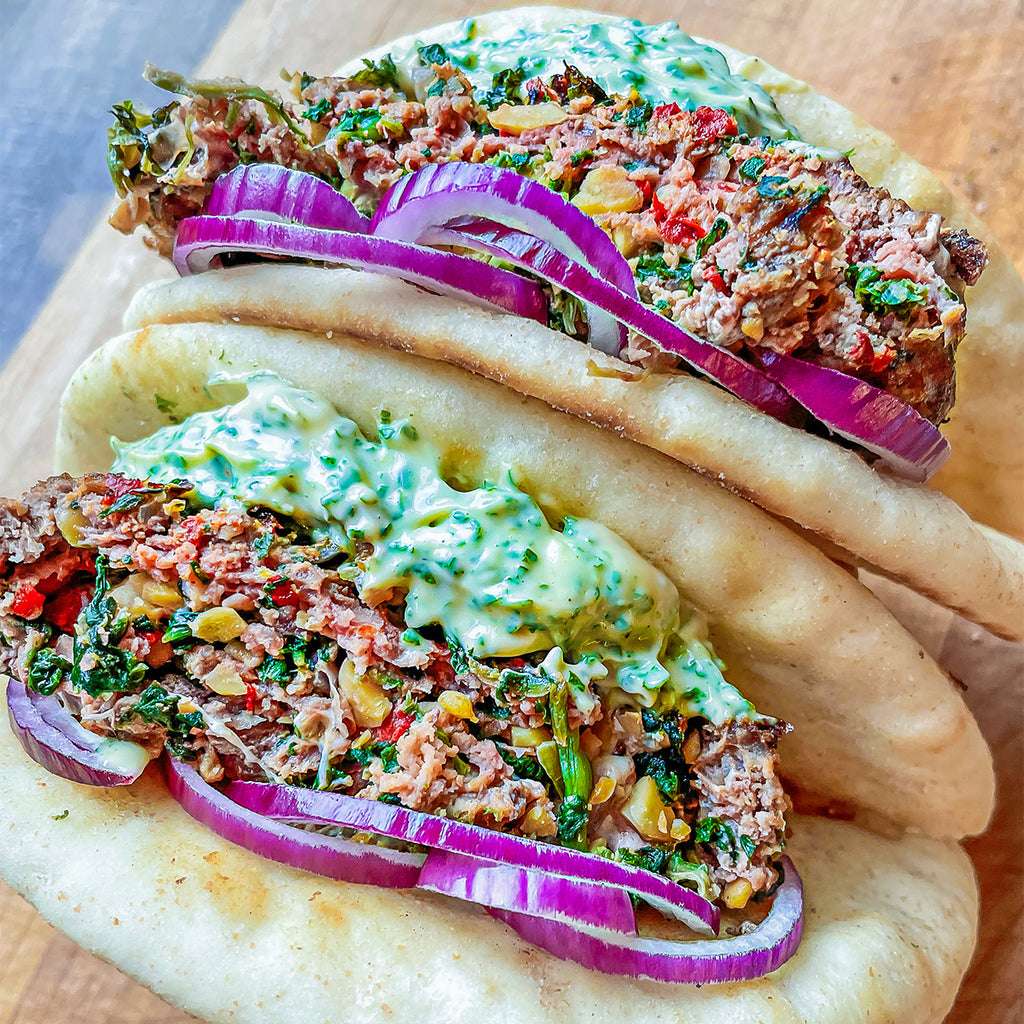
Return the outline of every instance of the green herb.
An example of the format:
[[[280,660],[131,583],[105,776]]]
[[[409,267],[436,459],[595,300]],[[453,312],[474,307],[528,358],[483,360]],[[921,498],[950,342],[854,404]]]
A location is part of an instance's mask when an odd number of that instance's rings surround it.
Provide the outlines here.
[[[158,394],[154,394],[155,403],[159,412],[165,414],[172,412],[176,408],[177,403]]]
[[[207,99],[252,100],[261,103],[265,108],[271,123],[287,125],[303,142],[308,143],[308,138],[286,109],[281,101],[263,89],[237,80],[210,80],[188,79],[177,73],[157,68],[149,63],[146,68],[144,77],[158,87],[177,94],[202,97]]]
[[[655,783],[665,803],[673,803],[679,796],[682,788],[679,773],[670,762],[674,759],[672,753],[665,754],[658,752],[643,752],[633,756],[638,778],[648,774]]]
[[[65,809],[59,814],[51,815],[52,820],[57,821],[65,820],[69,815],[69,809]]]
[[[59,687],[63,679],[70,673],[72,666],[66,659],[59,657],[53,649],[44,647],[33,650],[26,659],[26,666],[28,670],[28,685],[37,692],[44,695],[53,694]]]
[[[375,743],[359,749],[350,749],[349,756],[362,766],[367,768],[376,758],[381,760],[384,773],[393,773],[398,770],[399,766],[397,758],[397,748],[395,743],[383,744]]]
[[[845,275],[846,283],[853,288],[856,300],[866,309],[880,316],[893,315],[906,321],[928,300],[928,290],[926,286],[902,279],[882,280],[882,274],[878,267],[871,264],[853,264],[847,268]]]
[[[571,160],[571,166],[575,168],[580,166],[584,162],[593,158],[595,154],[593,150],[589,149],[583,149],[572,155]]]
[[[256,670],[258,678],[264,683],[278,683],[283,685],[291,680],[292,674],[285,660],[268,656],[258,665]]]
[[[558,840],[562,845],[580,848],[584,848],[589,814],[587,798],[573,794],[565,796],[559,807],[557,817]]]
[[[638,132],[643,132],[653,113],[653,107],[650,101],[645,100],[630,107],[619,116],[626,127]]]
[[[401,800],[398,794],[392,793],[380,794],[377,798],[378,802],[379,802],[391,805],[401,805]]]
[[[494,695],[500,703],[507,703],[510,696],[520,700],[545,696],[551,691],[551,680],[545,675],[523,669],[506,668],[501,670],[499,674],[499,683]]]
[[[563,101],[576,99],[584,97],[592,97],[595,103],[602,103],[608,100],[607,93],[592,79],[586,76],[576,67],[565,62],[565,73],[551,77],[550,85]]]
[[[154,132],[168,123],[175,104],[171,104],[156,110],[150,115],[135,110],[131,100],[110,108],[116,123],[107,130],[107,166],[118,195],[125,196],[141,173],[158,177],[164,173],[164,168],[152,159],[150,132]]]
[[[258,558],[262,560],[266,557],[275,540],[275,533],[272,527],[255,537],[253,544],[253,549]]]
[[[147,496],[160,493],[163,488],[156,486],[140,486],[129,491],[119,497],[110,505],[99,512],[100,518],[105,518],[111,515],[131,510],[141,505]]]
[[[507,68],[493,75],[491,90],[478,95],[479,102],[489,110],[493,110],[505,103],[515,105],[520,102],[520,88],[528,73],[523,68]]]
[[[790,179],[780,176],[765,176],[760,179],[757,186],[757,194],[763,198],[774,200],[779,200],[790,197],[794,194],[794,190],[790,183]]]
[[[300,77],[300,91],[304,91],[312,85],[318,80],[316,76],[303,72]]]
[[[121,721],[126,722],[137,716],[150,723],[161,725],[167,730],[166,747],[171,754],[183,759],[192,760],[198,755],[192,745],[192,730],[201,730],[204,725],[203,715],[198,711],[184,713],[180,711],[179,703],[181,699],[178,695],[170,693],[162,686],[151,684],[140,695],[138,700],[127,712]]]
[[[120,648],[116,645],[124,635],[129,623],[128,616],[118,616],[117,602],[107,594],[110,588],[107,576],[108,558],[102,554],[96,556],[96,579],[93,597],[82,611],[84,634],[74,641],[74,663],[70,676],[70,683],[94,697],[106,693],[138,690],[145,678],[146,666],[130,652]],[[89,669],[81,666],[87,655],[90,665]]]
[[[738,173],[741,178],[751,181],[756,180],[766,165],[765,159],[757,156],[751,156],[738,167]]]
[[[709,871],[707,865],[690,862],[681,852],[675,852],[669,858],[667,863],[664,867],[664,873],[670,880],[693,889],[706,899],[711,897],[711,883]]]
[[[736,834],[733,827],[720,818],[716,817],[708,817],[698,821],[694,836],[694,841],[700,843],[707,843],[730,855],[734,864],[738,857],[738,843]]]
[[[387,132],[393,135],[401,134],[405,129],[401,122],[385,115],[378,108],[365,108],[346,110],[337,125],[330,129],[326,138],[335,140],[341,145],[354,139],[372,143],[384,141]]]
[[[375,88],[383,88],[390,87],[400,91],[401,89],[397,68],[390,53],[383,56],[379,64],[364,58],[362,62],[364,67],[352,77],[351,81],[358,84]]]
[[[636,274],[642,279],[655,279],[666,284],[685,291],[688,295],[693,293],[694,287],[692,276],[693,262],[681,259],[675,268],[668,267],[662,252],[649,252],[641,255],[638,259]]]
[[[302,114],[302,118],[315,122],[320,122],[324,117],[333,113],[333,107],[330,101],[324,96],[315,104],[307,108]]]
[[[742,834],[739,838],[739,844],[742,849],[748,858],[748,859],[752,858],[756,849],[756,843],[748,836]]]
[[[198,560],[191,560],[190,564],[192,571],[196,578],[201,584],[205,585],[210,582],[210,577],[202,568]]]
[[[498,751],[505,762],[511,766],[515,775],[520,778],[533,780],[546,783],[547,775],[537,758],[527,754],[516,756],[509,748],[497,747]]]
[[[578,807],[580,800],[585,809],[593,787],[593,777],[590,762],[580,748],[579,728],[569,728],[568,708],[569,692],[567,682],[563,679],[551,688],[548,705],[549,717],[554,741],[557,745],[564,793],[563,807],[568,803],[572,809]],[[580,823],[576,814],[568,820],[578,826],[575,832],[559,828],[559,838],[563,845],[585,848],[585,835],[586,815]]]
[[[657,873],[662,872],[669,857],[669,851],[651,846],[647,846],[636,850],[620,849],[616,851],[615,858],[621,862]]]
[[[717,217],[710,230],[702,237],[697,242],[695,253],[695,260],[699,260],[705,255],[712,245],[723,238],[731,226],[730,221],[723,217]]]
[[[449,58],[446,51],[442,45],[436,43],[417,47],[417,51],[420,61],[425,65],[443,65],[449,62]]]
[[[199,613],[185,608],[180,608],[173,613],[163,634],[163,641],[170,644],[178,650],[185,650],[196,646],[203,641],[193,635],[191,624]]]

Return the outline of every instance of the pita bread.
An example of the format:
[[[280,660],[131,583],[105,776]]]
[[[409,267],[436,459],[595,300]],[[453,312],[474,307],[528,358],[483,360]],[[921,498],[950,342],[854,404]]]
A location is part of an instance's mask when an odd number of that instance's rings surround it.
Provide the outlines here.
[[[795,957],[774,975],[742,985],[683,987],[597,974],[529,946],[478,907],[422,893],[343,884],[266,861],[220,839],[187,816],[168,795],[155,767],[130,788],[92,790],[49,775],[25,755],[0,715],[0,770],[6,783],[0,806],[0,874],[69,937],[189,1012],[210,1021],[252,1024],[418,1024],[426,1020],[457,1024],[574,1024],[622,1021],[755,1024],[836,1024],[865,1018],[923,1024],[940,1020],[950,1008],[973,947],[978,903],[971,863],[955,844],[919,838],[887,840],[842,822],[797,818],[789,850],[805,879],[806,935]]]
[[[549,513],[593,518],[617,532],[672,579],[686,603],[707,615],[716,650],[730,667],[731,677],[762,712],[790,721],[795,729],[780,748],[786,771],[820,803],[835,804],[932,835],[957,837],[984,829],[992,807],[993,777],[990,755],[975,723],[947,677],[862,585],[810,545],[751,505],[667,457],[461,369],[337,334],[333,338],[240,325],[187,324],[152,327],[111,340],[79,369],[65,393],[57,442],[56,468],[76,474],[110,467],[109,436],[131,441],[182,415],[216,404],[205,385],[215,376],[263,367],[328,399],[372,437],[381,408],[412,418],[421,434],[440,447],[443,471],[458,482],[498,478],[511,466],[516,479]]]

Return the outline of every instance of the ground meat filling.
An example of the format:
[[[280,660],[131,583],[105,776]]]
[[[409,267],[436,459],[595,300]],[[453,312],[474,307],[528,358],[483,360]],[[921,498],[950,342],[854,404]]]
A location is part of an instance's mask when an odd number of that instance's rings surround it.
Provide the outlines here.
[[[775,883],[774,862],[785,844],[784,797],[777,775],[776,740],[787,728],[770,720],[713,726],[702,719],[658,714],[626,704],[606,705],[591,691],[567,701],[568,724],[592,767],[594,790],[583,811],[562,797],[561,772],[552,773],[543,749],[555,747],[548,694],[516,691],[545,655],[478,661],[439,632],[409,630],[402,617],[402,594],[392,592],[371,608],[358,594],[358,566],[302,536],[295,523],[238,506],[192,507],[185,486],[159,486],[110,474],[47,479],[19,500],[0,500],[0,669],[42,693],[54,693],[87,729],[193,761],[206,780],[257,779],[330,789],[545,840],[581,845],[658,870],[700,873],[710,895],[736,894],[736,882],[747,883],[739,903]]]
[[[988,259],[984,245],[965,232],[941,228],[941,216],[916,211],[860,178],[845,156],[795,142],[743,137],[728,112],[705,107],[685,112],[672,103],[654,107],[639,98],[608,97],[590,82],[590,95],[565,92],[563,77],[524,84],[525,105],[487,109],[456,67],[433,65],[433,83],[423,102],[411,100],[396,88],[354,79],[295,77],[293,96],[280,104],[292,120],[258,100],[190,95],[162,109],[158,125],[137,128],[129,148],[112,146],[112,164],[125,166],[118,183],[126,197],[112,222],[124,232],[146,224],[152,245],[169,256],[179,220],[200,211],[214,180],[240,162],[270,161],[315,174],[341,188],[368,214],[399,178],[432,162],[465,161],[506,167],[545,183],[596,219],[632,264],[642,300],[700,337],[735,351],[764,347],[844,371],[888,390],[937,424],[947,415],[954,398],[954,355],[965,328],[964,284],[975,284]],[[674,368],[677,359],[634,335],[623,356],[642,365]],[[137,160],[138,138],[151,140],[145,166]],[[544,103],[544,117],[530,111]]]

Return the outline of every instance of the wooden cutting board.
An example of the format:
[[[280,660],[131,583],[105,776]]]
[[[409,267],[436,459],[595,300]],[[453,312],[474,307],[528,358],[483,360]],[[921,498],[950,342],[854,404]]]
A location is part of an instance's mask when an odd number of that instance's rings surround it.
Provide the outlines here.
[[[1024,176],[1020,164],[1024,131],[1020,109],[1021,55],[1024,51],[1024,16],[1020,3],[955,0],[861,0],[808,4],[777,0],[691,0],[684,2],[605,0],[601,8],[651,21],[675,19],[692,33],[728,42],[806,80],[894,136],[907,151],[938,171],[973,204],[1020,267],[1024,264]],[[997,1024],[1024,1019],[1021,852],[1023,765],[1021,647],[996,643],[976,629],[925,610],[935,650],[955,674],[971,683],[966,694],[995,753],[1001,793],[996,819],[987,835],[967,844],[978,870],[984,898],[979,951],[949,1022]],[[121,312],[138,283],[168,271],[138,243],[98,224],[0,378],[0,477],[3,493],[13,494],[48,471],[57,398],[72,369],[86,353],[118,330]],[[192,1020],[55,932],[19,897],[0,882],[0,1024],[178,1024]],[[201,67],[204,74],[231,74],[272,83],[280,67],[327,72],[348,57],[395,36],[488,7],[511,6],[455,0],[378,0],[373,4],[324,0],[300,4],[247,0]]]

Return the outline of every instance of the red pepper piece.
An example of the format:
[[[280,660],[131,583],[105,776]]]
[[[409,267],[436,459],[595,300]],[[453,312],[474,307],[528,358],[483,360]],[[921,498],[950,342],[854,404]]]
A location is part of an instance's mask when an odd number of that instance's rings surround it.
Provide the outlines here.
[[[660,227],[660,232],[663,239],[671,244],[684,245],[689,244],[703,237],[706,233],[699,223],[691,219],[678,215],[670,218]]]
[[[666,118],[678,115],[681,111],[677,103],[671,102],[672,103],[663,104],[656,107],[653,112],[652,117],[656,119],[665,117]]]
[[[871,365],[872,373],[881,374],[885,372],[894,359],[896,354],[895,350],[887,348],[880,353],[874,355],[872,359]]]
[[[87,587],[75,587],[59,594],[50,601],[47,613],[48,621],[65,633],[72,633],[75,623],[87,599]]]
[[[12,613],[25,619],[35,619],[41,614],[45,601],[44,595],[31,584],[22,584],[14,590],[14,596],[9,608]]]
[[[285,606],[298,607],[301,603],[300,598],[290,581],[286,580],[277,584],[269,592],[269,597],[272,604],[279,607]]]
[[[378,742],[387,743],[392,743],[396,741],[407,732],[415,720],[415,716],[394,708],[381,725],[374,732],[374,737]]]
[[[105,477],[104,484],[108,492],[100,502],[105,506],[109,506],[122,497],[143,486],[144,481],[136,478],[126,478],[113,474],[109,474]]]
[[[727,290],[725,283],[717,267],[709,267],[703,272],[704,280],[710,282],[719,293],[725,293]]]
[[[254,713],[257,696],[256,690],[253,683],[246,683],[246,711],[250,714]]]
[[[705,106],[700,106],[692,114],[692,133],[694,141],[699,144],[705,144],[722,136],[738,134],[738,128],[735,120],[726,110]]]

